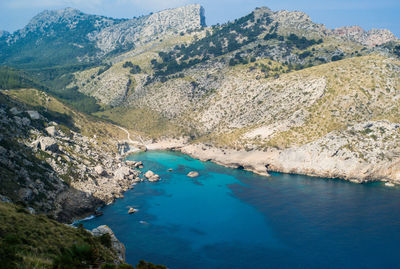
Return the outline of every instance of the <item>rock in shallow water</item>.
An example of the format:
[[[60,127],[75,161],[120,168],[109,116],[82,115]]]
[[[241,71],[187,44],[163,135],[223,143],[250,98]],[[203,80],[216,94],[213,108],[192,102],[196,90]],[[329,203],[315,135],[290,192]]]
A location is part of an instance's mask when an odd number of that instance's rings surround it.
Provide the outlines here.
[[[192,178],[200,176],[199,175],[199,173],[195,171],[192,171],[188,173],[187,176]]]
[[[131,208],[128,210],[128,214],[132,214],[138,212],[138,210],[133,208]]]

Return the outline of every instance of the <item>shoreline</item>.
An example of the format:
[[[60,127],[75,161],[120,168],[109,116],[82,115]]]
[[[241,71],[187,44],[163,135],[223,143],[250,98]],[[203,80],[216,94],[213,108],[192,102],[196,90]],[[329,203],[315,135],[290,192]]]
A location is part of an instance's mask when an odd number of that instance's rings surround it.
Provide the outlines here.
[[[354,183],[362,183],[379,182],[386,183],[385,186],[391,187],[400,185],[400,168],[397,161],[381,165],[377,165],[366,163],[362,163],[320,154],[315,156],[309,153],[305,153],[298,149],[289,149],[285,150],[269,149],[266,151],[239,151],[231,149],[222,149],[200,143],[191,144],[184,140],[169,139],[143,145],[149,150],[169,150],[178,151],[191,157],[203,161],[210,161],[223,166],[233,168],[246,170],[264,176],[270,176],[268,172],[276,172],[290,174],[295,174],[333,179],[338,179],[348,181]]]

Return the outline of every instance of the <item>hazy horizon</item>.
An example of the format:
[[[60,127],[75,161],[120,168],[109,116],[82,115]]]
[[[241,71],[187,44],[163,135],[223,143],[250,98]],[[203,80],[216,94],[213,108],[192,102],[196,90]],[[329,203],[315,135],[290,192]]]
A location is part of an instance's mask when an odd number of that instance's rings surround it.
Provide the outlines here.
[[[393,32],[396,36],[400,38],[400,21],[396,18],[400,12],[400,2],[392,0],[384,0],[379,2],[368,0],[364,1],[358,0],[330,0],[322,2],[315,0],[293,0],[281,1],[251,0],[247,1],[235,0],[228,1],[224,0],[215,1],[205,0],[194,1],[190,0],[173,0],[169,1],[149,0],[145,2],[137,0],[43,0],[5,0],[0,3],[0,30],[12,32],[22,28],[36,15],[44,10],[51,10],[69,7],[78,9],[85,13],[100,15],[117,18],[131,18],[162,10],[196,3],[201,5],[205,8],[206,21],[208,26],[233,20],[249,13],[257,7],[266,6],[275,11],[283,9],[301,11],[307,13],[314,22],[323,24],[330,28],[358,25],[367,30],[374,28],[386,28]]]

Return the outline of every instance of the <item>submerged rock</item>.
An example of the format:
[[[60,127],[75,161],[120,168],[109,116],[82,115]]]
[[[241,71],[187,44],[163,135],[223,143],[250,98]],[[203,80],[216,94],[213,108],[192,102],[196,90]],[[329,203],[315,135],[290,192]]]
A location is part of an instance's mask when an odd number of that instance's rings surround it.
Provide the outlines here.
[[[385,186],[389,187],[393,187],[396,186],[392,183],[388,182],[384,184],[386,185]]]
[[[187,176],[192,178],[200,176],[199,175],[199,173],[195,171],[192,171],[188,173]]]

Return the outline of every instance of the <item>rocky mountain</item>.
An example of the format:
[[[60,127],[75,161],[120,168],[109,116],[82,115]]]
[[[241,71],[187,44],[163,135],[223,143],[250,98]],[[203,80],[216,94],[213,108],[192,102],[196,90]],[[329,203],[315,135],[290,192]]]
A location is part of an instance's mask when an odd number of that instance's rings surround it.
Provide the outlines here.
[[[397,143],[397,90],[399,86],[399,58],[400,44],[397,38],[386,30],[373,30],[366,32],[359,28],[348,28],[332,30],[314,22],[304,13],[283,11],[274,12],[267,8],[259,8],[250,14],[233,22],[208,28],[193,35],[183,36],[172,41],[167,38],[144,50],[134,50],[115,58],[114,63],[105,70],[99,67],[75,73],[75,80],[70,84],[113,109],[97,112],[98,116],[137,130],[154,139],[188,136],[191,143],[209,144],[214,148],[244,152],[261,152],[263,163],[260,167],[267,165],[271,170],[343,178],[359,182],[376,179],[400,182],[393,168],[399,155],[392,143]],[[196,149],[194,156],[200,156],[207,153]]]
[[[0,63],[25,68],[58,66],[67,64],[88,63],[103,59],[106,55],[119,53],[145,44],[166,35],[193,30],[205,26],[204,11],[200,5],[190,5],[180,8],[167,10],[133,19],[115,19],[102,16],[84,14],[78,10],[70,8],[52,11],[44,11],[33,18],[26,27],[9,35],[4,34],[0,35]]]
[[[351,26],[349,27],[343,27],[335,29],[330,32],[331,35],[344,37],[345,38],[359,43],[365,46],[369,47],[373,47],[384,44],[388,42],[399,40],[396,36],[387,29],[373,29],[366,31],[358,26]]]

